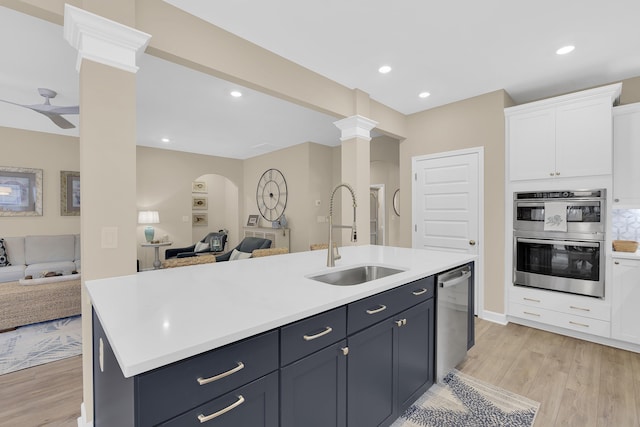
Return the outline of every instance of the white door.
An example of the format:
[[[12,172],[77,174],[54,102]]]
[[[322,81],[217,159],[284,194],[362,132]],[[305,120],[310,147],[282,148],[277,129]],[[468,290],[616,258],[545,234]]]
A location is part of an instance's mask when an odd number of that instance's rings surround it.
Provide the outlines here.
[[[482,217],[481,189],[483,184],[482,175],[483,150],[479,149],[463,150],[413,158],[412,170],[413,174],[412,198],[413,228],[412,247],[473,254],[479,256],[476,266],[476,284],[475,301],[476,313],[482,311],[483,277],[482,243],[481,239],[482,233],[481,223]]]

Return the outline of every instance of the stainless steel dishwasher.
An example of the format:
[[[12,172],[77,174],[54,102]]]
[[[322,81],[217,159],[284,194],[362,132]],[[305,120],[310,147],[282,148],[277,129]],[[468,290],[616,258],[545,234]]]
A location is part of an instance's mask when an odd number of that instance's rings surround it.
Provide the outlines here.
[[[467,355],[469,307],[469,288],[472,277],[472,272],[469,264],[440,274],[437,278],[437,307],[436,340],[437,344],[436,357],[436,380],[439,384],[449,371],[463,361]]]

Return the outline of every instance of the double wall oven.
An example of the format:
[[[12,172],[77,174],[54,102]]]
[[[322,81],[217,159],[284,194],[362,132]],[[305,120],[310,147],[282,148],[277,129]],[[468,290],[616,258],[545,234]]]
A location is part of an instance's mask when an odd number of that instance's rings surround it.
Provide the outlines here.
[[[604,286],[605,254],[604,248],[606,224],[605,217],[606,189],[595,190],[527,192],[514,193],[514,240],[513,281],[514,285],[546,289],[596,297],[604,298]]]

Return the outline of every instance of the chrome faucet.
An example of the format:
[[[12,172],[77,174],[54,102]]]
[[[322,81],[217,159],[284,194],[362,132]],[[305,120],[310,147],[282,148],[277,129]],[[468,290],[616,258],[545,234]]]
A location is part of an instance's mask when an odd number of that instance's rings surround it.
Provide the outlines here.
[[[351,228],[351,242],[357,242],[356,223],[356,206],[357,208],[355,192],[349,184],[341,183],[332,192],[330,200],[330,206],[328,222],[329,224],[329,235],[327,259],[327,267],[335,267],[335,260],[340,259],[341,255],[339,254],[337,246],[334,249],[333,234],[333,228]],[[333,213],[333,199],[336,192],[341,187],[347,188],[351,194],[353,203],[353,225],[334,225],[332,217]]]

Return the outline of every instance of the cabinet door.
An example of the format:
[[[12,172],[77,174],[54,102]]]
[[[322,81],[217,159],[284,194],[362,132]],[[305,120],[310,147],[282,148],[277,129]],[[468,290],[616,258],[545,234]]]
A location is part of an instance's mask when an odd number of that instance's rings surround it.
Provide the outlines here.
[[[430,299],[402,313],[399,320],[403,323],[397,330],[398,346],[398,414],[401,414],[434,383],[434,354],[435,332],[435,321],[434,300]]]
[[[626,106],[614,108],[614,149],[613,172],[613,207],[640,207],[640,170],[637,166],[640,158],[640,103]]]
[[[612,338],[640,345],[640,260],[614,259],[613,266],[612,309]]]
[[[382,425],[388,425],[395,419],[396,412],[394,408],[397,375],[395,374],[397,353],[394,343],[398,327],[391,318],[381,322],[362,331],[348,338],[349,354],[347,358],[348,369],[347,374],[347,415],[349,427],[374,427]]]
[[[555,110],[551,108],[528,113],[515,114],[508,117],[508,135],[510,180],[541,179],[554,177],[556,172],[555,161]]]
[[[281,369],[280,373],[281,385],[281,427],[346,427],[346,382],[347,358],[342,349],[346,347],[346,341],[343,340]]]
[[[158,425],[165,427],[184,427],[205,425],[209,427],[228,427],[232,426],[263,427],[279,427],[278,400],[278,376],[275,372],[257,380],[185,413],[165,423]]]
[[[591,176],[596,175],[611,174],[612,170],[612,109],[610,100],[604,99],[577,102],[556,107],[556,171],[559,177]]]

